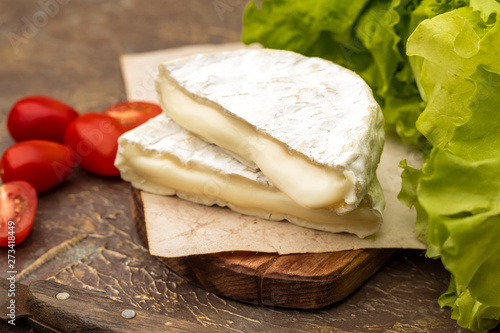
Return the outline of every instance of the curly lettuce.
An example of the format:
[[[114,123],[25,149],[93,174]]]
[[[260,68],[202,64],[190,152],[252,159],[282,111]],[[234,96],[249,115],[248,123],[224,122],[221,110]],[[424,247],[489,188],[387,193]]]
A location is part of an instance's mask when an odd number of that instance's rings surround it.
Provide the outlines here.
[[[407,203],[415,205],[419,214],[417,228],[428,244],[427,255],[441,258],[444,265],[453,275],[449,290],[439,298],[439,304],[452,307],[452,316],[461,326],[469,328],[476,332],[484,332],[496,326],[500,318],[500,84],[500,6],[496,1],[473,1],[470,6],[451,11],[421,23],[409,38],[407,51],[412,63],[417,69],[415,73],[427,104],[415,125],[434,147],[421,172],[406,167],[403,179],[403,190],[401,196]]]
[[[427,256],[438,258],[451,273],[450,288],[439,298],[439,305],[452,308],[452,317],[462,326],[482,333],[496,326],[500,319],[500,192],[500,2],[496,0],[376,0],[369,1],[323,0],[294,1],[290,0],[273,0],[264,2],[261,11],[251,2],[245,12],[242,39],[245,43],[259,42],[266,47],[292,50],[306,55],[323,57],[355,71],[370,85],[383,110],[388,131],[396,131],[403,142],[420,144],[425,150],[426,160],[421,170],[410,168],[402,160],[402,188],[399,198],[409,206],[415,206],[417,210],[416,234],[428,244]]]

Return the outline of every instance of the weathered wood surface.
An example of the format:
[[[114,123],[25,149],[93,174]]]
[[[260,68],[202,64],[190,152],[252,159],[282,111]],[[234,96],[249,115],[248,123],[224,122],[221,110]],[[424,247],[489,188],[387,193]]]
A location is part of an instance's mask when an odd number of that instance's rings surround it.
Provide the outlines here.
[[[148,311],[106,298],[96,293],[87,292],[79,288],[74,288],[52,281],[38,280],[31,283],[26,293],[26,304],[32,317],[38,322],[49,328],[64,332],[108,332],[125,333],[148,332],[161,332],[165,331],[176,333],[202,331],[208,333],[230,332],[227,328],[220,327],[216,328],[206,327],[191,321],[178,319]],[[122,316],[127,311],[134,313],[128,317]]]
[[[421,251],[399,251],[383,268],[352,295],[336,305],[319,310],[301,311],[250,305],[227,299],[193,286],[168,269],[141,245],[131,217],[129,185],[116,178],[98,177],[78,169],[66,183],[40,197],[35,226],[30,236],[16,248],[16,264],[20,283],[41,279],[49,279],[78,288],[102,292],[111,298],[155,312],[202,323],[212,327],[230,327],[236,332],[266,331],[271,332],[463,332],[450,317],[450,310],[438,308],[436,299],[447,287],[449,275],[438,261],[425,259]],[[241,14],[245,4],[238,0],[147,0],[116,0],[104,1],[82,0],[44,0],[40,2],[59,4],[45,22],[39,1],[1,0],[0,9],[0,152],[13,143],[5,129],[7,111],[17,99],[30,94],[46,94],[65,101],[83,112],[98,110],[125,98],[118,60],[119,54],[147,51],[196,43],[236,42],[240,37]],[[0,332],[27,332],[19,321],[15,330],[7,324],[0,324]],[[7,260],[0,259],[0,276],[5,277]],[[26,22],[35,20],[38,26],[30,31]],[[11,44],[12,34],[20,38],[17,44]],[[6,251],[1,249],[0,256],[6,259]]]
[[[391,257],[395,250],[391,249],[367,249],[326,253],[281,255],[275,254],[244,251],[238,251],[188,256],[179,258],[165,258],[158,255],[158,259],[186,280],[204,289],[229,298],[253,304],[259,304],[299,309],[318,309],[339,301],[348,296],[370,277]],[[145,207],[151,207],[152,203],[145,204],[147,197],[142,197],[142,191],[132,189],[132,212],[138,233],[144,245],[148,246],[148,235],[146,225],[156,223],[162,224],[165,220],[146,221],[146,216],[151,215],[144,212]]]

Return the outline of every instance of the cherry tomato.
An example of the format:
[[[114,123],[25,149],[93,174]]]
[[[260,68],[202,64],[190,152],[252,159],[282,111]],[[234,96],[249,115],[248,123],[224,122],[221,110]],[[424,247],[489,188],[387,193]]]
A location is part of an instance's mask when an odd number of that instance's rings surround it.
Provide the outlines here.
[[[22,181],[13,181],[0,186],[0,246],[5,246],[17,244],[23,241],[31,231],[35,215],[37,204],[37,194],[35,188],[29,183]]]
[[[59,143],[43,140],[28,140],[16,144],[8,148],[4,153],[0,161],[0,176],[4,182],[19,180],[27,181],[34,186],[38,193],[46,191],[54,187],[68,177],[74,168],[75,160],[69,148]]]
[[[17,101],[12,108],[8,116],[7,125],[9,131],[14,140],[20,141],[36,139],[53,141],[62,143],[65,131],[67,127],[72,121],[78,117],[78,113],[71,107],[55,99],[44,96],[30,96]]]
[[[109,176],[114,176],[119,175],[118,169],[114,166],[114,162],[118,148],[118,137],[124,132],[119,122],[113,118],[105,114],[99,113],[88,113],[81,116],[70,124],[66,132],[64,140],[65,144],[69,146],[78,160],[81,167],[89,171],[100,175]]]
[[[122,126],[125,132],[142,124],[148,120],[162,113],[162,110],[159,105],[153,103],[145,102],[122,102],[111,106],[105,110],[105,114],[106,114],[118,120]]]

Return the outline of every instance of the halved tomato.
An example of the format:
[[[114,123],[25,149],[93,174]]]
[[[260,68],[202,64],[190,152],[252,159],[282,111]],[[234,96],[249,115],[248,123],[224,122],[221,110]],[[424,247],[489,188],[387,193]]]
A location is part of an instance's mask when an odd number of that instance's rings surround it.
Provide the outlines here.
[[[70,148],[78,160],[81,167],[89,171],[100,175],[109,176],[114,176],[119,175],[118,169],[114,166],[114,162],[118,148],[118,138],[124,131],[118,121],[108,115],[100,113],[88,113],[81,116],[70,124],[66,132],[64,140],[65,144]]]
[[[135,102],[122,102],[111,106],[104,111],[106,114],[114,118],[119,121],[125,131],[132,129],[142,124],[148,120],[162,113],[161,107],[157,104],[152,103],[148,102],[137,101]]]
[[[16,144],[8,148],[4,153],[0,161],[0,176],[4,182],[19,180],[28,182],[35,187],[38,193],[46,191],[57,185],[68,177],[74,168],[75,160],[69,148],[59,143],[45,140],[28,140]]]
[[[78,117],[78,113],[70,106],[58,100],[45,96],[30,96],[21,99],[14,104],[8,116],[7,125],[9,131],[14,140],[20,141],[36,139],[53,141],[62,143],[65,131],[67,127],[72,121]]]
[[[34,187],[30,184],[24,181],[14,181],[0,185],[0,246],[12,246],[21,242],[27,237],[31,230],[35,216],[37,205],[37,194]]]

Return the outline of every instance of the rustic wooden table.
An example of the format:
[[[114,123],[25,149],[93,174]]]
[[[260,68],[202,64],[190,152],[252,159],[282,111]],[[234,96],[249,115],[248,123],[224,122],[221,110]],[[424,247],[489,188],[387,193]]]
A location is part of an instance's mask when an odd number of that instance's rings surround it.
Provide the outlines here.
[[[374,276],[350,297],[338,304],[317,311],[301,311],[250,305],[222,298],[190,285],[151,256],[140,243],[131,218],[130,186],[118,178],[97,177],[78,168],[65,183],[40,196],[34,229],[26,240],[16,248],[18,279],[24,283],[40,279],[50,279],[72,286],[101,292],[111,298],[170,316],[199,322],[206,325],[231,327],[236,332],[463,332],[450,317],[450,310],[439,308],[436,299],[447,287],[449,275],[438,261],[426,259],[421,251],[400,251]],[[0,6],[0,153],[13,143],[6,130],[6,116],[12,104],[21,97],[33,94],[46,94],[62,100],[76,107],[81,113],[99,110],[125,98],[118,58],[120,54],[141,52],[198,43],[219,43],[239,40],[242,14],[246,1],[240,0],[111,0],[107,1],[89,0],[2,0]],[[3,249],[0,261],[0,276],[6,276],[6,253]],[[28,329],[18,321],[15,332],[24,332]],[[2,324],[0,332],[12,331],[12,327]]]

